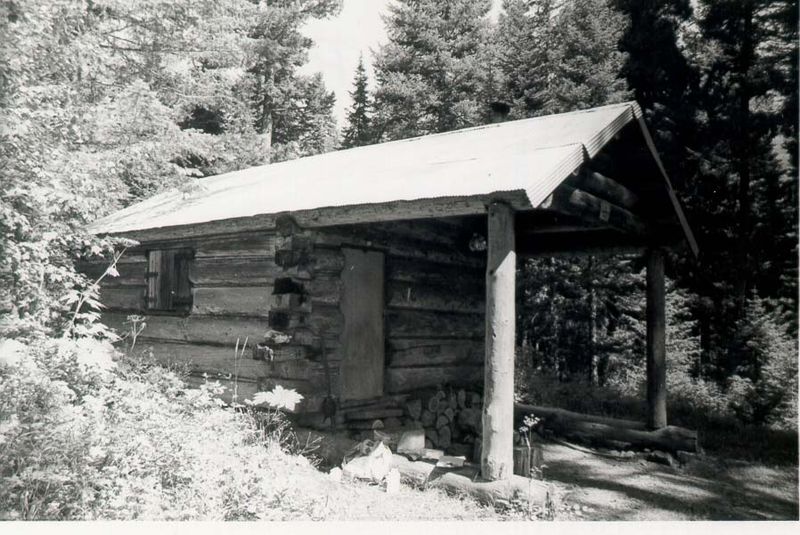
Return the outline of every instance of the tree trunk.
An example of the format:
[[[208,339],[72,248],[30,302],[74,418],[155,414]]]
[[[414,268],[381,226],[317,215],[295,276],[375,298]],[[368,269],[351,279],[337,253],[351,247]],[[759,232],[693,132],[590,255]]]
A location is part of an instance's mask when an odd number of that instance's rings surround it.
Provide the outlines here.
[[[599,361],[599,357],[597,353],[597,335],[596,328],[597,314],[596,291],[594,284],[594,270],[595,268],[593,258],[589,257],[587,264],[588,280],[589,321],[590,334],[589,339],[590,371],[590,383],[596,386],[600,384]]]
[[[647,360],[646,365],[647,381],[648,427],[652,429],[658,429],[667,426],[666,399],[666,339],[664,260],[664,251],[652,246],[647,253],[646,327],[647,333]]]
[[[738,202],[736,255],[737,273],[735,288],[735,296],[737,308],[737,318],[743,318],[745,311],[750,271],[751,198],[750,191],[751,179],[750,144],[751,114],[750,109],[751,91],[749,77],[754,55],[753,30],[753,5],[748,1],[743,7],[743,38],[737,63],[737,73],[739,80],[737,111],[738,118],[736,121],[732,146],[736,160],[737,174],[739,179],[737,197]]]
[[[263,137],[268,156],[271,152],[274,116],[273,118],[273,103],[268,88],[273,84],[271,68],[264,75],[263,85],[261,89],[263,93],[260,105],[260,111],[256,126],[257,130]]]

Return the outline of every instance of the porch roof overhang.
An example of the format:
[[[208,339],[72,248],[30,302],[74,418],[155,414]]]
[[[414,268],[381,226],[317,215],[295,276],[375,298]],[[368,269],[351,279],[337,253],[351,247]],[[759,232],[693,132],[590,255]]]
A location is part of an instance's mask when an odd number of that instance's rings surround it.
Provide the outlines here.
[[[564,215],[588,226],[589,235],[600,236],[599,246],[636,244],[655,232],[665,244],[686,243],[696,255],[697,245],[644,122],[640,107],[634,101],[580,111],[495,124],[339,151],[199,179],[191,192],[169,190],[94,222],[88,229],[94,233],[165,239],[271,228],[278,216],[289,213],[302,226],[312,227],[396,220],[486,214],[488,203],[501,200],[523,213],[542,211]],[[601,193],[599,197],[573,186],[588,182],[597,185],[589,166],[600,156],[608,157],[608,148],[619,144],[622,137],[626,146],[611,159],[625,159],[631,144],[646,155],[643,167],[623,180],[622,195],[647,198],[647,203],[619,208]],[[658,214],[658,220],[648,221],[649,214]]]

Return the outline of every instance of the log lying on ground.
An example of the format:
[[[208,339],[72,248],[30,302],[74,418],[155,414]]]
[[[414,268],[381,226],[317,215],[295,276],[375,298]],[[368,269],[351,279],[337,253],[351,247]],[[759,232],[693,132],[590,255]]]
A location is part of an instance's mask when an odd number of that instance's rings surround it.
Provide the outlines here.
[[[509,480],[489,481],[481,480],[479,476],[480,467],[476,465],[469,465],[454,469],[437,468],[435,464],[418,461],[411,461],[400,455],[393,454],[392,468],[397,468],[402,476],[418,485],[435,486],[440,487],[450,492],[468,494],[484,504],[493,504],[500,500],[509,501],[513,498],[522,500],[535,505],[543,505],[547,498],[548,487],[542,482],[514,475]]]
[[[654,449],[674,452],[681,451],[698,452],[697,432],[676,426],[669,426],[656,430],[648,430],[643,422],[608,418],[582,414],[559,409],[520,404],[518,402],[515,406],[515,422],[521,422],[525,415],[532,414],[542,419],[544,428],[557,435],[590,443],[594,445],[609,446],[618,448],[622,442],[635,449]]]

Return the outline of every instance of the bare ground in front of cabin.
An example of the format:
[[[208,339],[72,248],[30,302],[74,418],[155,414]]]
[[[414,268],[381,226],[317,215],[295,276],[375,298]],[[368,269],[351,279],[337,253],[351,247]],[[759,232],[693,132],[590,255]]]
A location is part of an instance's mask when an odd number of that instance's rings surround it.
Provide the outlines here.
[[[319,472],[305,474],[308,479],[298,477],[295,482],[317,497],[320,508],[310,516],[319,520],[524,520],[551,517],[559,521],[648,520],[798,520],[798,465],[770,466],[753,462],[719,460],[712,457],[696,456],[681,467],[674,468],[647,461],[641,457],[621,458],[599,451],[567,444],[544,443],[545,484],[550,485],[553,505],[549,512],[540,507],[530,511],[522,507],[482,506],[464,496],[449,496],[439,489],[419,490],[403,484],[399,494],[387,495],[379,486],[356,482],[335,482]],[[309,511],[298,511],[299,517],[305,517]]]
[[[798,519],[798,465],[770,466],[751,462],[727,460],[704,456],[696,456],[684,465],[675,468],[647,461],[640,457],[621,459],[588,449],[550,443],[544,445],[544,477],[553,487],[558,500],[556,519],[561,520],[781,520]]]

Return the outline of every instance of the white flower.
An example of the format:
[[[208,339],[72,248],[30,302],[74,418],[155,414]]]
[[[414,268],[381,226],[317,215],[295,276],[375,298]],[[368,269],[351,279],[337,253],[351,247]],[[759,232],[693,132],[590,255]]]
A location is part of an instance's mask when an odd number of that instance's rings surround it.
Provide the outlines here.
[[[298,403],[303,399],[303,396],[292,389],[286,389],[279,385],[276,385],[271,392],[258,392],[253,396],[252,405],[261,405],[265,404],[277,409],[284,409],[289,411],[293,411]]]

